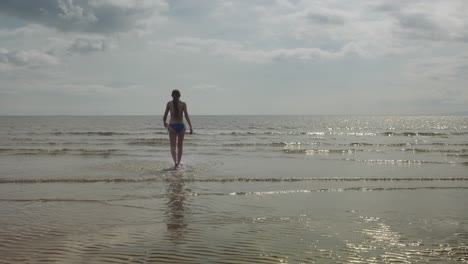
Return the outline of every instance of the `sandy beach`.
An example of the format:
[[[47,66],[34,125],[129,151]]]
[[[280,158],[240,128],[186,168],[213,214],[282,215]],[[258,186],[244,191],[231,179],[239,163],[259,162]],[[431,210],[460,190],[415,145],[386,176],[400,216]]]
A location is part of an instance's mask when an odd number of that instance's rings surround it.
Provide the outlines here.
[[[466,160],[466,126],[456,131],[429,131],[424,127],[395,129],[399,135],[390,137],[374,123],[375,127],[339,131],[337,124],[344,120],[376,120],[365,117],[329,117],[326,125],[318,125],[317,117],[309,117],[309,127],[296,117],[232,117],[223,132],[210,127],[211,118],[198,117],[200,126],[206,127],[187,139],[186,156],[180,170],[172,170],[165,132],[150,125],[154,117],[121,118],[117,125],[112,117],[85,117],[70,119],[64,124],[60,117],[50,117],[39,120],[3,117],[2,123],[9,123],[8,129],[2,128],[0,184],[0,263],[303,263],[466,263],[468,259],[468,226]],[[466,125],[466,117],[453,118],[454,124]],[[98,120],[102,126],[90,131],[85,128]],[[44,124],[44,128],[34,129],[24,125],[36,123]],[[254,129],[250,124],[259,120],[267,120]],[[439,120],[443,117],[426,117],[431,120]],[[292,128],[281,128],[287,122]],[[420,130],[427,134],[416,135]]]

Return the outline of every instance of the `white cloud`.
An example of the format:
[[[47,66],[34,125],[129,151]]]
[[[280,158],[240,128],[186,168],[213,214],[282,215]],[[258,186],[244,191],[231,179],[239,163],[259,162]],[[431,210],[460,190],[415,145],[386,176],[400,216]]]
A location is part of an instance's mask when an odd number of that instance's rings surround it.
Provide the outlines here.
[[[2,64],[19,67],[39,67],[55,65],[59,64],[60,62],[58,58],[52,55],[36,50],[14,51],[10,51],[7,49],[0,49],[0,63]]]
[[[169,44],[177,48],[185,49],[189,51],[198,51],[209,50],[214,53],[226,53],[229,51],[240,50],[244,49],[244,45],[240,43],[218,39],[207,39],[186,37],[184,38],[178,38],[173,41]]]
[[[7,49],[9,54],[21,54],[21,51],[14,52],[10,50],[24,50],[24,53],[35,53],[39,52],[63,63],[70,59],[70,54],[88,54],[96,52],[101,52],[118,47],[118,39],[111,36],[106,36],[98,34],[80,33],[71,32],[66,34],[52,30],[46,27],[37,25],[27,25],[22,27],[11,29],[0,29],[0,46],[2,42]],[[16,43],[21,43],[21,45],[13,45]],[[37,46],[40,42],[40,47]]]
[[[206,39],[185,37],[187,38],[179,38],[165,44],[159,42],[159,45],[164,47],[168,50],[174,49],[178,49],[182,51],[195,52],[200,52],[229,57],[229,58],[246,62],[267,63],[279,60],[300,60],[304,61],[320,59],[338,59],[343,57],[356,55],[361,56],[366,56],[366,51],[357,43],[348,43],[340,49],[335,51],[329,51],[313,47],[309,48],[271,49],[260,49],[248,46],[248,45],[232,41],[228,41],[217,39]]]
[[[343,28],[344,25],[348,26],[358,20],[358,11],[354,9],[345,9],[334,4],[334,2],[328,1],[313,2],[309,1],[299,1],[294,3],[289,2],[286,9],[284,2],[274,5],[264,6],[261,8],[256,8],[259,23],[266,35],[281,37],[293,37],[297,39],[316,39],[325,37],[332,39],[346,39],[349,32],[349,27]]]
[[[78,38],[69,46],[69,51],[76,52],[84,54],[95,52],[99,52],[104,51],[108,49],[110,45],[106,39],[100,38]]]
[[[282,59],[296,59],[303,60],[326,59],[337,59],[353,55],[362,56],[366,56],[366,51],[360,47],[358,43],[348,43],[339,50],[335,51],[328,51],[317,48],[306,48],[284,49],[279,49],[266,52],[267,56],[268,57],[273,60]]]
[[[16,38],[24,36],[36,36],[41,34],[42,33],[44,28],[40,26],[36,25],[27,25],[29,26],[24,26],[16,28],[4,28],[0,29],[0,38]]]

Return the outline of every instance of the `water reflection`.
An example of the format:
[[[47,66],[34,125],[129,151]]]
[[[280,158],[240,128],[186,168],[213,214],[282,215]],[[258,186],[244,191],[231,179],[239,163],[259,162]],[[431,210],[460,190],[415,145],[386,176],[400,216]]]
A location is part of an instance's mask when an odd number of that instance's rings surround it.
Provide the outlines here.
[[[168,181],[169,183],[167,187],[167,196],[168,200],[167,204],[166,219],[167,230],[171,240],[176,244],[181,242],[187,231],[187,221],[185,213],[184,203],[187,195],[184,182],[183,175],[176,173],[174,173]]]

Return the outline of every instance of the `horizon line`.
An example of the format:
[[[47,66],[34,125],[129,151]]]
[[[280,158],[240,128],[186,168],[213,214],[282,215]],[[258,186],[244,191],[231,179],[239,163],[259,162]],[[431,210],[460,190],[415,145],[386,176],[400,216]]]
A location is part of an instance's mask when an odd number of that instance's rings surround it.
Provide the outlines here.
[[[457,112],[453,113],[407,113],[403,114],[399,113],[379,114],[254,114],[256,115],[250,114],[189,114],[192,116],[468,116],[468,112]],[[160,114],[0,114],[0,117],[42,117],[40,116],[49,117],[58,117],[62,116],[65,117],[69,116],[82,117],[100,116],[104,117],[117,116],[164,116]]]

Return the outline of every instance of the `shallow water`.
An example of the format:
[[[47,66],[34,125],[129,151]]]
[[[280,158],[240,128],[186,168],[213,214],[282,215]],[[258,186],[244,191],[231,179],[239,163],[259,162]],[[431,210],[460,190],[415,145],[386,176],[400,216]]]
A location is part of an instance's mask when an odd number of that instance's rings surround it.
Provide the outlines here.
[[[161,117],[114,117],[0,117],[0,227],[0,263],[91,263],[422,263],[468,263],[468,117],[460,116],[441,117],[331,116],[237,116],[225,117],[193,116],[195,135],[187,135],[182,169],[172,171],[167,135],[160,125]]]

